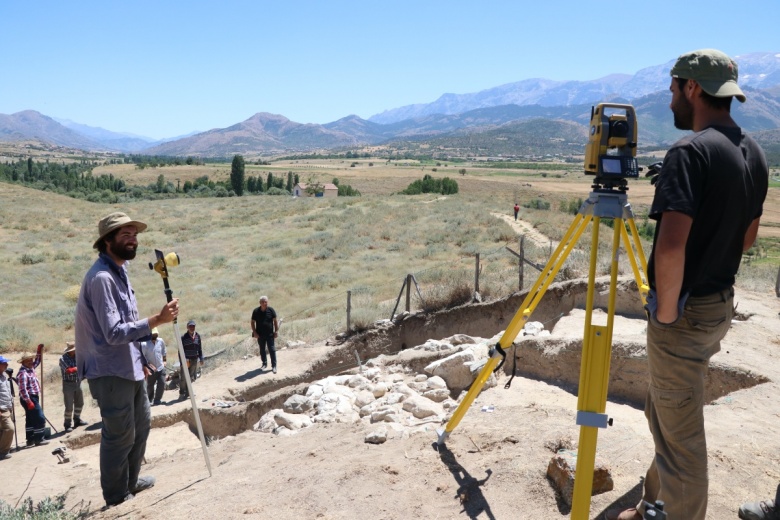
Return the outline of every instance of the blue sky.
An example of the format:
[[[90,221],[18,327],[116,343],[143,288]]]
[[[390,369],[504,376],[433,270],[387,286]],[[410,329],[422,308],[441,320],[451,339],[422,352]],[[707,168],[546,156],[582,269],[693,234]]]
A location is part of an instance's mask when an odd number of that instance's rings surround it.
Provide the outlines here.
[[[260,112],[278,113],[300,123],[326,123],[354,113],[364,118],[401,105],[431,102],[444,93],[469,93],[528,78],[591,80],[613,73],[630,73],[669,61],[687,50],[714,46],[733,56],[751,52],[780,52],[777,23],[780,18],[780,0],[610,2],[598,0],[518,1],[318,1],[146,0],[125,2],[80,0],[76,2],[0,0],[0,113],[9,114],[27,109],[93,126],[158,138],[230,126]]]

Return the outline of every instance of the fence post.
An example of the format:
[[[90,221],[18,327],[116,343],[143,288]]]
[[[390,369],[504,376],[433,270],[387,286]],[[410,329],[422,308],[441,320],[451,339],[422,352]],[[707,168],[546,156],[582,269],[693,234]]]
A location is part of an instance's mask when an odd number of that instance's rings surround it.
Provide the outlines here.
[[[411,313],[411,292],[412,274],[408,274],[407,276],[406,283],[406,311],[410,313]]]
[[[479,284],[480,262],[480,253],[476,253],[475,268],[475,295],[479,293]]]
[[[347,328],[347,332],[348,334],[351,330],[351,290],[347,290],[347,306],[346,313],[347,319],[346,317],[347,323],[346,321]]]
[[[519,286],[519,291],[522,292],[524,284],[524,235],[521,235],[519,241]]]

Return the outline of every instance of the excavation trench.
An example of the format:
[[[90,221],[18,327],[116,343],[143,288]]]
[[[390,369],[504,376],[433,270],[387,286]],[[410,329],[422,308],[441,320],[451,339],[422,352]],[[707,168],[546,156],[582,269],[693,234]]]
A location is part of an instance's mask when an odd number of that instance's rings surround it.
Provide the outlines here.
[[[304,393],[309,384],[326,376],[357,370],[356,354],[363,361],[383,355],[419,373],[431,362],[453,352],[423,352],[408,349],[432,339],[442,339],[458,334],[488,338],[505,329],[520,307],[527,293],[518,293],[498,301],[472,304],[427,315],[420,314],[408,315],[350,338],[311,363],[303,372],[281,378],[261,379],[253,385],[227,389],[228,400],[236,404],[228,408],[212,407],[199,409],[205,435],[209,438],[221,438],[251,429],[267,411],[280,408],[291,395]],[[585,308],[587,293],[587,280],[574,280],[551,285],[532,315],[531,320],[541,322],[553,334],[548,337],[526,337],[516,340],[514,349],[508,353],[503,373],[511,374],[515,365],[517,375],[544,381],[576,394],[579,379],[582,337],[556,337],[555,325],[574,310]],[[610,371],[609,400],[643,407],[648,381],[644,339],[632,340],[621,339],[617,324],[614,333]],[[705,391],[706,401],[710,403],[732,392],[768,382],[768,378],[752,372],[720,363],[710,363]],[[616,315],[630,319],[642,319],[644,315],[635,282],[626,278],[619,280],[616,296]],[[162,428],[184,420],[195,433],[195,424],[190,408],[153,416],[152,428]],[[97,428],[64,441],[69,448],[77,448],[100,442],[100,432]],[[597,279],[594,295],[594,307],[606,309],[609,280]]]

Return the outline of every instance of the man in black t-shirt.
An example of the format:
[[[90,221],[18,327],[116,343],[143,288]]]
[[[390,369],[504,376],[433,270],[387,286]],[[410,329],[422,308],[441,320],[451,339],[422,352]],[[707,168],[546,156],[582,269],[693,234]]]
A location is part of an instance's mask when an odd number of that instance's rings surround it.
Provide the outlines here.
[[[642,520],[645,502],[665,501],[665,513],[672,519],[705,520],[708,496],[707,452],[704,428],[704,381],[710,357],[720,350],[720,342],[728,331],[733,315],[733,285],[742,255],[755,241],[768,185],[768,170],[765,157],[759,146],[737,126],[730,114],[732,96],[744,103],[746,97],[737,84],[738,68],[735,61],[718,50],[705,49],[681,55],[671,70],[671,107],[676,128],[695,132],[679,140],[668,152],[656,183],[656,191],[649,216],[657,221],[653,247],[648,263],[648,277],[651,289],[648,299],[647,353],[650,383],[644,411],[655,444],[655,454],[645,479],[643,501],[636,507],[620,513],[609,511],[606,519]]]
[[[270,355],[273,374],[277,373],[277,365],[275,347],[275,339],[278,335],[279,324],[277,320],[277,315],[273,308],[268,306],[268,296],[261,296],[259,300],[260,306],[253,310],[251,320],[252,336],[258,340],[259,347],[262,364],[261,370],[267,369],[267,360],[266,347]]]

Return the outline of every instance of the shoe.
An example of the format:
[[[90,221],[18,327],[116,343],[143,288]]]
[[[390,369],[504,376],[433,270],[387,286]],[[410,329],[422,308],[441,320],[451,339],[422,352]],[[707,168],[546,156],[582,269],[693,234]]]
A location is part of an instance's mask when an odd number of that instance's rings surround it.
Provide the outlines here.
[[[266,370],[267,368],[267,364],[265,363],[263,363],[262,367],[261,365],[261,370]]]
[[[180,393],[179,395],[179,399],[188,399],[189,397],[189,395],[188,394],[184,394]]]
[[[72,429],[71,423],[70,421],[66,421],[64,424],[64,428],[66,432],[71,432],[73,428]]]
[[[150,488],[154,486],[156,482],[155,477],[151,476],[146,476],[142,477],[139,477],[135,485],[130,488],[130,493],[136,494],[142,491]]]
[[[153,403],[154,406],[158,405],[162,405],[161,400],[154,400]]]
[[[88,423],[80,418],[81,417],[74,417],[74,422],[73,420],[74,426],[75,427],[84,426],[88,425]]]
[[[11,458],[11,455],[8,453],[3,453],[1,454],[0,455],[0,460],[3,460]]]
[[[780,520],[780,508],[778,508],[774,500],[766,500],[766,501],[747,503],[743,504],[738,511],[739,518],[745,520]]]
[[[272,366],[272,371],[275,375],[277,372],[277,367],[275,366],[273,368]]]
[[[106,504],[105,508],[109,508],[115,506],[132,499],[134,498],[134,495],[128,492],[125,496],[118,500],[114,501],[107,501]]]
[[[605,520],[642,520],[642,515],[638,512],[636,508],[631,508],[623,510],[617,509],[610,510],[606,512],[604,516]]]
[[[34,443],[35,446],[39,446],[48,445],[49,443],[50,442],[46,440],[42,440]]]

